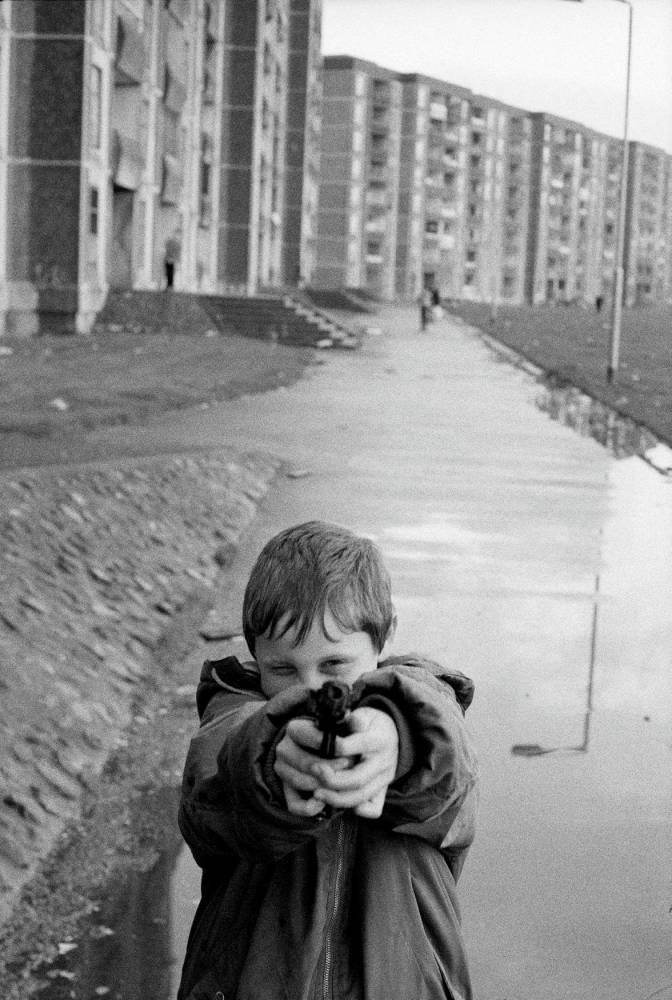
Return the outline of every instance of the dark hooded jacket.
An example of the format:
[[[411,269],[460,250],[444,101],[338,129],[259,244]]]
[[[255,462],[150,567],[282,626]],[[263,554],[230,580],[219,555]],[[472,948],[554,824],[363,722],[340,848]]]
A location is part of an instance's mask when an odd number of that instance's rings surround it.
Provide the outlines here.
[[[471,994],[455,886],[474,833],[477,767],[462,718],[474,692],[469,678],[414,656],[384,660],[377,670],[360,678],[353,689],[357,704],[378,708],[392,715],[400,735],[399,765],[380,818],[371,821],[337,809],[314,819],[289,814],[274,767],[275,748],[289,719],[309,713],[308,689],[296,686],[266,700],[253,664],[242,665],[234,658],[205,662],[196,698],[202,725],[190,746],[184,774],[179,819],[181,831],[202,871],[202,898],[191,929],[178,1000],[470,1000]]]

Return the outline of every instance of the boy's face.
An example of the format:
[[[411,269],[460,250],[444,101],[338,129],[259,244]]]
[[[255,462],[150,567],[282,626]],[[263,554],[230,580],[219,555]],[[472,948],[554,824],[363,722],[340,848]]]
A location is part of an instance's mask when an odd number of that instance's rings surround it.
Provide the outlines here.
[[[292,627],[286,633],[270,638],[266,635],[257,637],[255,641],[255,658],[259,668],[262,692],[269,698],[294,685],[303,685],[316,690],[327,680],[335,679],[344,681],[351,685],[362,675],[376,669],[380,654],[376,650],[369,634],[365,632],[343,632],[327,608],[323,630],[321,621],[314,621],[304,640],[296,646],[296,628]],[[281,620],[277,631],[283,630]]]

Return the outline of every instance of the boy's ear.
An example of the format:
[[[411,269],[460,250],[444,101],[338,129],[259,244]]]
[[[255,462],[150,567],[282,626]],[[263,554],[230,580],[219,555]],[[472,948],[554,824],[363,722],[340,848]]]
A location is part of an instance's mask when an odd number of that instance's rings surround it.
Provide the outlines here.
[[[385,641],[383,648],[380,655],[381,659],[386,658],[390,653],[390,648],[395,638],[397,626],[397,616],[395,612],[393,616]]]

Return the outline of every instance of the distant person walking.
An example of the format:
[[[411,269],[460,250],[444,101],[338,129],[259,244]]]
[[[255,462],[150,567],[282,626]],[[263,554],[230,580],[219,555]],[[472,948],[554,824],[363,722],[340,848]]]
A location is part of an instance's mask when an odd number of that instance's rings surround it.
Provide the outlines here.
[[[428,287],[424,287],[419,298],[420,312],[421,330],[425,331],[431,319],[432,301],[432,293]]]
[[[438,288],[434,287],[431,291],[431,296],[432,306],[431,313],[433,322],[442,318],[443,318],[444,313],[441,300],[441,295]]]
[[[597,294],[595,301],[595,307],[597,312],[600,313],[603,303],[603,297],[601,294]]]
[[[166,240],[165,249],[164,264],[167,289],[172,289],[174,285],[175,272],[176,268],[179,263],[181,254],[181,244],[178,231],[176,231]]]

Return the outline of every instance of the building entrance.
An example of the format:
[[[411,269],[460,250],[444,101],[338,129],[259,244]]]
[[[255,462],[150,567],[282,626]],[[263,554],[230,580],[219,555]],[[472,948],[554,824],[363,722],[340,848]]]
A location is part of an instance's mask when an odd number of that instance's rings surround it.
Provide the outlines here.
[[[131,288],[133,283],[133,232],[134,210],[134,191],[114,185],[113,189],[112,210],[112,239],[110,273],[110,286],[116,288]]]

